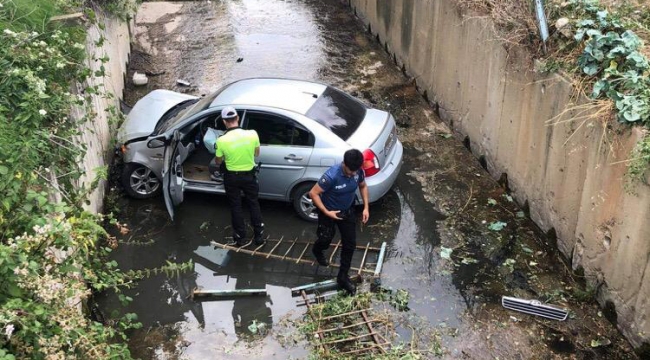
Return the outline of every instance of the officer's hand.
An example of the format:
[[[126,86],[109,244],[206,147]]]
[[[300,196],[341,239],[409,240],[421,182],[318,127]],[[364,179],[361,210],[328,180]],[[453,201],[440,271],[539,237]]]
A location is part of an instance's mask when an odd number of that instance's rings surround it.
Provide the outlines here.
[[[338,213],[341,211],[339,210],[335,211],[328,211],[327,214],[330,218],[332,218],[336,220],[342,220],[339,216],[338,218]]]
[[[368,221],[369,217],[369,211],[368,209],[364,209],[362,213],[362,223],[364,224]]]

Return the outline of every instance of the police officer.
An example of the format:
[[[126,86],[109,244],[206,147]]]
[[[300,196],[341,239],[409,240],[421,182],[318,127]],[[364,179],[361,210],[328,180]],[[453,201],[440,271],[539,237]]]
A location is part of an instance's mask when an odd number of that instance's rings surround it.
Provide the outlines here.
[[[356,190],[359,188],[363,201],[362,223],[366,223],[369,217],[368,198],[368,191],[362,166],[363,162],[363,155],[358,149],[350,149],[344,153],[344,159],[342,163],[333,166],[328,169],[310,191],[311,198],[318,210],[318,216],[317,239],[313,247],[312,251],[318,263],[323,266],[328,266],[329,262],[323,254],[324,250],[328,249],[335,233],[335,225],[340,230],[342,247],[339,273],[337,277],[337,283],[351,295],[355,294],[356,287],[349,278],[348,273],[356,245],[356,217],[354,211],[353,204],[356,197]]]
[[[223,109],[221,114],[226,130],[224,134],[217,139],[216,146],[216,164],[224,170],[224,182],[225,190],[231,209],[231,218],[233,230],[233,245],[238,246],[243,246],[247,244],[245,227],[242,210],[241,193],[243,192],[250,211],[251,220],[254,231],[254,245],[260,245],[264,243],[262,237],[264,229],[258,198],[259,187],[257,179],[254,158],[260,154],[260,143],[257,133],[253,130],[244,130],[239,127],[239,116],[233,107],[228,106]],[[220,166],[223,160],[225,167]]]

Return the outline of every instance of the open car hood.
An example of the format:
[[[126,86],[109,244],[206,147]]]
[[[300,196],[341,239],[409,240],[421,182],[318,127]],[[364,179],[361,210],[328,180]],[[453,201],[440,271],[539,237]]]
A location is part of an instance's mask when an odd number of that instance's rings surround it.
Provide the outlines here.
[[[171,108],[183,101],[197,98],[198,97],[161,89],[152,91],[137,102],[128,115],[118,132],[118,138],[120,142],[125,142],[132,139],[149,136],[153,131],[160,118]]]

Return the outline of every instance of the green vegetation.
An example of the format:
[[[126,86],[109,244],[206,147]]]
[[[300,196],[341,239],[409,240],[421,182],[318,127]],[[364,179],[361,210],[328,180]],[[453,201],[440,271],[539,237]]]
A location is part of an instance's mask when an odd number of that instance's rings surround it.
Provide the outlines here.
[[[91,95],[107,96],[101,87],[86,85],[89,78],[103,76],[103,68],[94,74],[85,64],[86,30],[81,26],[49,21],[52,16],[84,10],[87,19],[94,20],[94,13],[83,0],[0,0],[0,154],[0,307],[0,359],[130,359],[129,351],[123,341],[126,329],[138,327],[135,314],[127,314],[108,327],[90,319],[82,312],[87,298],[94,292],[109,290],[118,291],[131,283],[134,277],[148,275],[144,273],[122,274],[116,262],[105,260],[116,242],[110,238],[102,226],[108,219],[85,212],[82,206],[90,189],[81,188],[78,181],[85,171],[79,166],[86,150],[85,144],[76,141],[81,123],[92,120]],[[130,0],[106,1],[94,1],[124,16],[133,8]],[[88,114],[80,121],[70,116],[73,111]],[[158,271],[180,271],[179,267],[171,266]],[[122,295],[120,299],[126,303],[131,299]]]
[[[358,353],[352,352],[371,346],[372,341],[367,337],[357,341],[343,341],[369,331],[364,326],[356,327],[351,324],[363,324],[364,318],[357,311],[374,307],[379,307],[386,302],[400,312],[408,310],[409,292],[399,288],[396,292],[381,289],[377,294],[366,292],[351,296],[340,293],[324,302],[312,306],[301,327],[301,331],[313,345],[313,351],[309,359],[388,359],[421,359],[433,356],[441,356],[443,352],[437,332],[422,329],[421,334],[412,328],[412,338],[409,345],[401,342],[388,346],[384,344],[385,354],[379,351]],[[394,314],[382,313],[370,309],[368,317],[373,319],[373,329],[380,334],[393,334],[388,337],[396,337],[395,326],[397,322]],[[327,356],[320,343],[320,338],[314,335],[323,330],[340,328],[340,331],[330,331],[323,333],[327,342],[333,342],[327,346]],[[419,345],[426,345],[425,349],[418,348],[419,338],[430,337]],[[382,342],[389,340],[380,335]]]
[[[608,112],[612,112],[620,123],[650,127],[650,62],[647,55],[648,49],[642,38],[650,39],[650,7],[634,0],[625,0],[606,6],[597,0],[571,0],[564,2],[548,2],[549,18],[551,24],[561,17],[569,20],[567,25],[561,28],[550,41],[551,52],[542,63],[542,70],[547,71],[564,70],[578,78],[579,89],[596,101],[594,106],[599,109],[592,117],[606,116]],[[639,142],[627,161],[626,190],[633,193],[634,185],[639,182],[648,183],[645,175],[650,163],[650,140],[646,137]]]
[[[647,74],[650,69],[650,62],[640,51],[643,44],[640,38],[631,30],[627,29],[620,17],[599,7],[597,1],[591,0],[570,0],[568,9],[576,12],[580,17],[576,24],[577,29],[574,37],[577,42],[585,44],[584,49],[578,60],[578,65],[585,75],[593,77],[595,81],[591,95],[594,99],[604,97],[611,99],[614,103],[617,111],[617,117],[620,122],[633,123],[638,122],[650,127],[650,81]]]
[[[626,187],[628,192],[633,192],[634,185],[638,182],[648,185],[648,181],[647,177],[648,163],[650,163],[650,136],[646,135],[642,140],[637,143],[628,163],[628,170],[626,176]]]

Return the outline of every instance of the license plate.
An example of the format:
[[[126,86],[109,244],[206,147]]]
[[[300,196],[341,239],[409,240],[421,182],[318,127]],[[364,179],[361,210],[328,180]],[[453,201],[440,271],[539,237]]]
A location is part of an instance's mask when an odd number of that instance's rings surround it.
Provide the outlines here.
[[[384,148],[384,154],[387,156],[390,151],[395,143],[397,139],[397,134],[396,127],[393,126],[393,127],[385,143]]]

